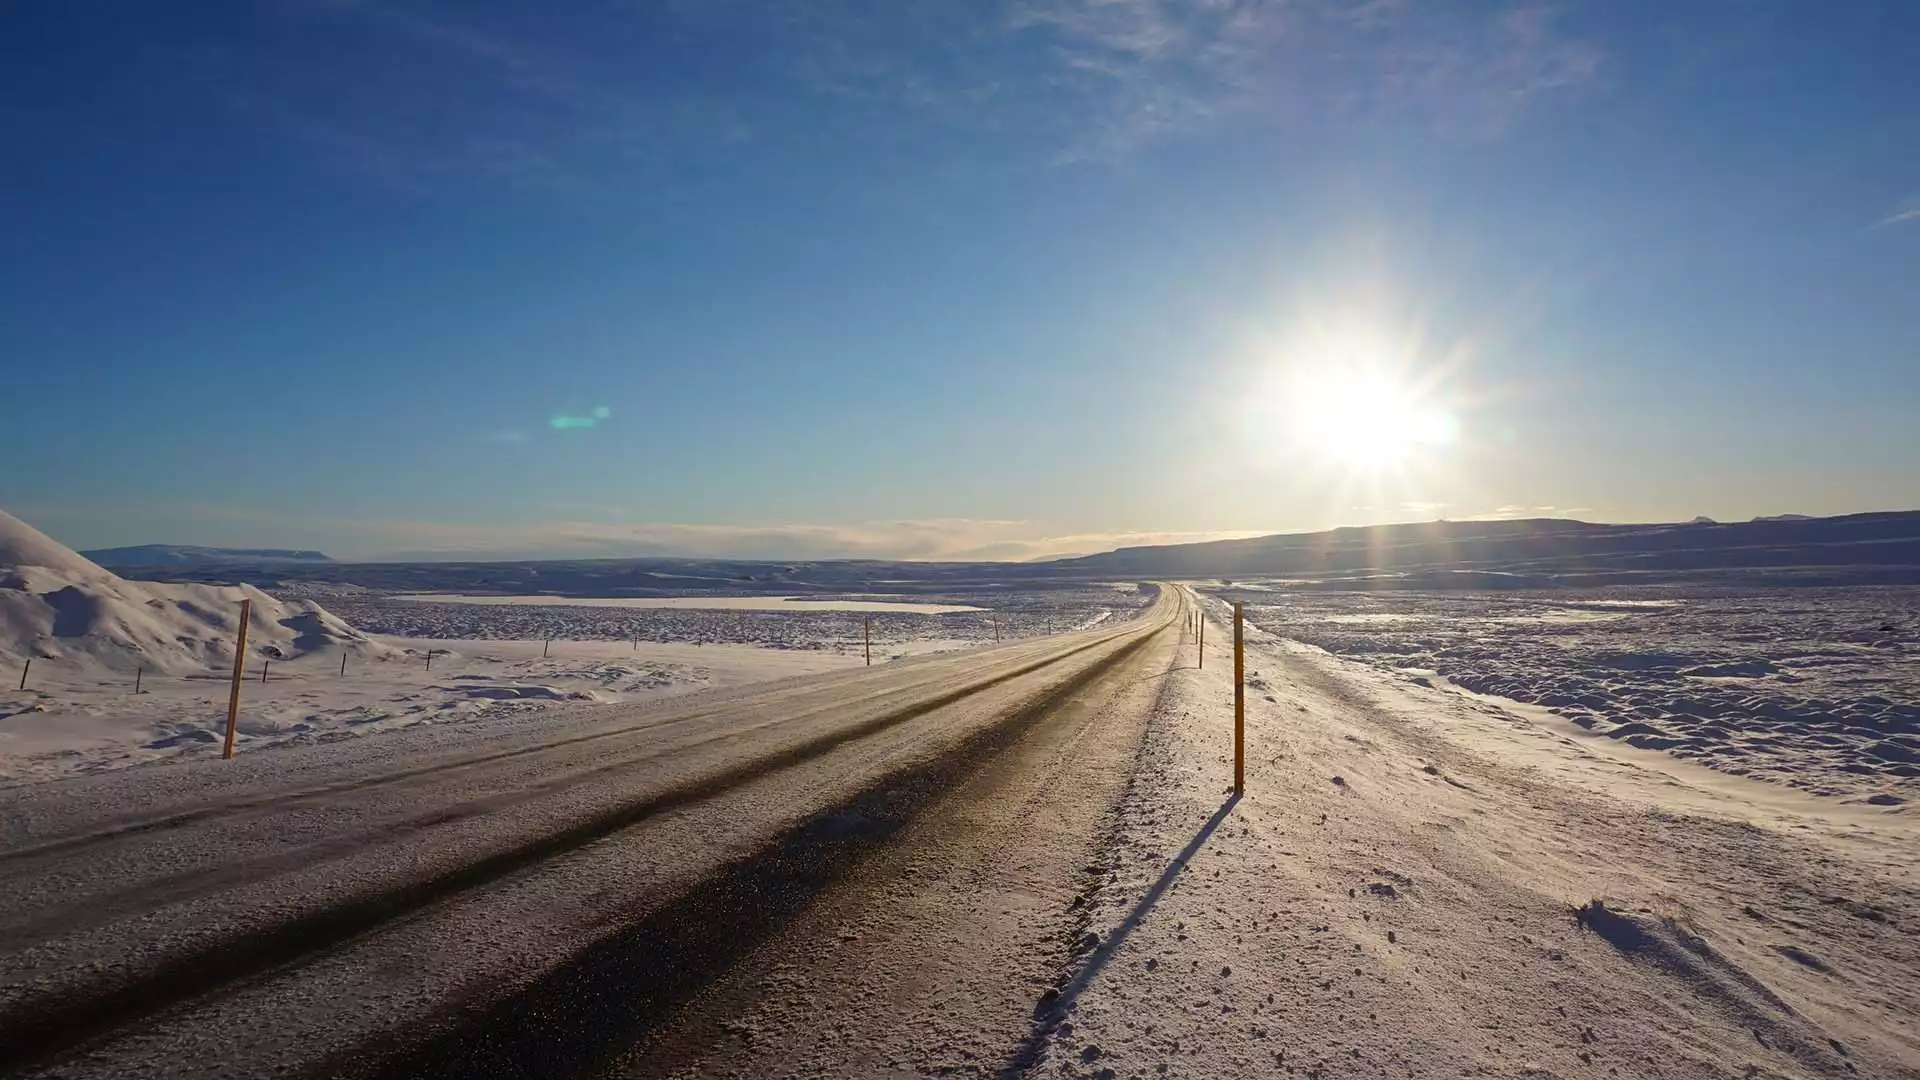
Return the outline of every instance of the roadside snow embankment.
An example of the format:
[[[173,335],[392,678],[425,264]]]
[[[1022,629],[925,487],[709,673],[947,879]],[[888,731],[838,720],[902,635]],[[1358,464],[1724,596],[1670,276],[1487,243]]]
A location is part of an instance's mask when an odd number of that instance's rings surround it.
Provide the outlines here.
[[[1680,801],[1678,780],[1597,756],[1467,697],[1261,637],[1248,651],[1248,794],[1231,801],[1231,629],[1211,624],[1206,670],[1172,674],[1057,984],[1038,1002],[1033,1075],[1083,1076],[1566,1077],[1911,1076],[1915,1056],[1910,1017],[1920,1013],[1920,943],[1904,928],[1920,911],[1913,875],[1920,853],[1911,819],[1734,778]],[[1791,814],[1765,800],[1798,799]]]

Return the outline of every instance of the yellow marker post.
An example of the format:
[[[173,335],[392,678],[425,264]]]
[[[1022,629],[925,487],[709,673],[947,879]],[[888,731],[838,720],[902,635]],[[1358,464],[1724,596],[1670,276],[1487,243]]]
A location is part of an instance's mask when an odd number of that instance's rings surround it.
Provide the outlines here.
[[[1234,783],[1233,790],[1236,795],[1244,792],[1244,665],[1243,642],[1243,602],[1234,601]]]
[[[237,716],[244,665],[245,649],[251,609],[251,599],[242,599],[241,604],[240,619],[232,677],[227,727],[223,755],[223,759],[230,759],[233,755],[237,729]]]

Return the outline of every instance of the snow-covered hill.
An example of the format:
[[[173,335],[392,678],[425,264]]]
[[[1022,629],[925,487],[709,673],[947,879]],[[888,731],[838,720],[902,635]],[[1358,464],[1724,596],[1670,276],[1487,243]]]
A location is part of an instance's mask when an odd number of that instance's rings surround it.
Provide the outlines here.
[[[278,549],[228,548],[165,544],[148,544],[132,546],[91,550],[79,553],[100,566],[119,567],[197,566],[208,564],[247,563],[331,563],[331,559],[321,552],[309,550]]]
[[[119,577],[7,513],[0,510],[0,654],[10,666],[30,657],[129,673],[138,666],[157,673],[188,674],[231,662],[241,599],[253,601],[247,650],[254,656],[288,658],[319,649],[345,646],[359,652],[387,650],[313,602],[282,602],[253,587],[133,582]]]

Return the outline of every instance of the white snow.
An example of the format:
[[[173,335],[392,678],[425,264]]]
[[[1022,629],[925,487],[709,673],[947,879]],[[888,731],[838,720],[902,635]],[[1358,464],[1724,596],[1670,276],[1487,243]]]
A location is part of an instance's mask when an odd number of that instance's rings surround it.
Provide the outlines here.
[[[343,676],[339,649],[267,665],[267,682],[260,682],[261,659],[249,660],[237,728],[239,752],[337,741],[425,725],[459,725],[475,735],[491,729],[508,734],[557,704],[607,705],[702,689],[736,685],[861,665],[862,654],[846,646],[829,650],[777,650],[734,644],[412,639],[371,639],[375,653],[349,655]],[[228,671],[176,676],[147,674],[136,697],[132,674],[48,663],[34,666],[28,691],[0,688],[0,782],[38,780],[157,762],[218,755],[224,738],[229,682]],[[896,649],[877,652],[876,661],[921,650]]]
[[[235,748],[241,751],[341,740],[428,724],[516,727],[534,712],[560,705],[608,705],[666,694],[773,679],[866,664],[868,628],[874,664],[991,641],[1043,636],[1138,613],[1149,598],[1104,587],[993,597],[994,610],[972,603],[864,596],[824,599],[725,596],[623,599],[516,596],[383,595],[354,587],[308,586],[305,597],[273,596],[254,587],[125,581],[0,511],[0,783],[23,782],[219,753],[224,740],[239,600],[253,600]]]
[[[1620,590],[1590,595],[1574,592],[1458,593],[1277,591],[1248,596],[1247,618],[1261,628],[1403,676],[1544,710],[1587,735],[1665,754],[1736,776],[1753,776],[1821,794],[1895,805],[1920,799],[1920,592],[1901,587],[1857,587],[1841,589]]]
[[[572,597],[541,595],[472,595],[425,593],[395,595],[391,599],[398,601],[488,605],[652,609],[694,609],[775,612],[813,611],[936,614],[985,611],[976,606],[919,602],[901,599],[813,599],[791,596]]]
[[[1920,950],[1907,926],[1920,904],[1920,822],[1905,807],[1879,808],[1725,774],[1626,745],[1604,754],[1535,715],[1249,629],[1246,796],[1231,800],[1231,635],[1224,604],[1211,600],[1206,670],[1193,669],[1191,640],[1162,697],[1084,923],[1079,954],[1061,972],[1058,1003],[1042,1007],[1040,1076],[1597,1077],[1669,1078],[1915,1076]],[[1607,906],[1596,922],[1577,923],[1573,909],[1599,898]]]
[[[350,648],[373,655],[384,650],[313,602],[279,600],[249,586],[178,585],[127,581],[90,562],[7,513],[0,511],[0,663],[12,683],[29,660],[64,669],[131,674],[138,670],[182,676],[210,672],[232,662],[241,600],[252,600],[248,646],[252,655],[289,658],[324,649]]]

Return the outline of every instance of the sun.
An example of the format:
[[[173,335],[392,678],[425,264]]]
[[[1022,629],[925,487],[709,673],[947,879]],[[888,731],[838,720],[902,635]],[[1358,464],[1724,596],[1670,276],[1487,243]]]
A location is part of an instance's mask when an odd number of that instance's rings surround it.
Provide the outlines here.
[[[1357,470],[1376,471],[1401,466],[1424,452],[1453,441],[1458,427],[1449,412],[1425,400],[1414,386],[1377,372],[1335,371],[1300,381],[1292,388],[1295,398],[1290,409],[1298,440],[1310,451],[1334,464]]]
[[[1419,321],[1384,316],[1375,304],[1330,302],[1303,306],[1281,333],[1255,340],[1249,349],[1239,403],[1249,446],[1266,455],[1272,467],[1312,482],[1331,482],[1339,498],[1352,495],[1367,505],[1432,502],[1433,492],[1462,480],[1470,456],[1463,444],[1463,419],[1478,399],[1468,389],[1472,344],[1435,341]]]

